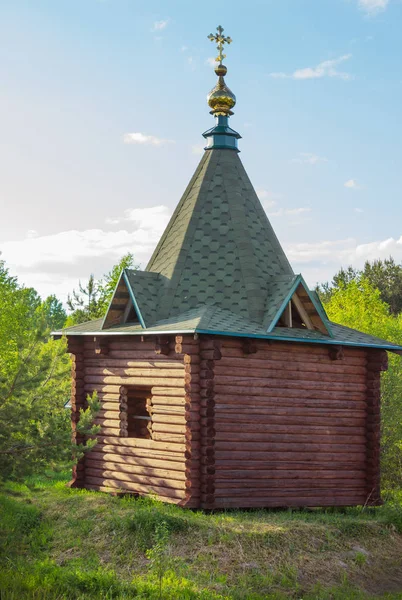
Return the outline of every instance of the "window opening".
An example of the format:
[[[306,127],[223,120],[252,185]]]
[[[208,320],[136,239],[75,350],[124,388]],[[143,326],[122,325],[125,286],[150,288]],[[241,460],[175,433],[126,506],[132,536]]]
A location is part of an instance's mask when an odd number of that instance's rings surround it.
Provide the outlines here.
[[[152,422],[151,411],[152,395],[151,388],[143,388],[125,387],[126,392],[127,418],[127,436],[130,437],[148,439],[152,439]]]

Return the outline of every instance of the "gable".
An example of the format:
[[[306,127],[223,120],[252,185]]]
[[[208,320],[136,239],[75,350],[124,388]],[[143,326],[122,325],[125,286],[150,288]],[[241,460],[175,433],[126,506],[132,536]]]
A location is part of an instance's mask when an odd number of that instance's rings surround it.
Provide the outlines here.
[[[125,270],[123,270],[102,324],[101,329],[108,329],[108,328],[127,323],[139,323],[142,327],[146,327],[141,314],[134,295],[128,280]]]
[[[267,327],[267,331],[270,332],[276,327],[284,327],[294,329],[304,329],[312,331],[318,331],[323,334],[332,337],[332,333],[330,325],[324,309],[317,296],[310,291],[301,275],[297,275],[292,282],[289,281],[282,284],[282,288],[288,286],[288,292],[282,297],[282,301],[276,313]],[[270,312],[268,309],[268,315],[272,316],[272,308]]]

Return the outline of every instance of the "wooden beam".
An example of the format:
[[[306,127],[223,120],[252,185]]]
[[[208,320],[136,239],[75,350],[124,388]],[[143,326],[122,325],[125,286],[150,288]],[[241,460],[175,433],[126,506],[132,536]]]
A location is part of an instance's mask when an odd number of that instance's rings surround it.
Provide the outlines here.
[[[305,324],[308,329],[310,330],[314,330],[314,327],[312,322],[309,316],[306,311],[300,298],[298,297],[297,292],[295,292],[291,300],[294,305],[299,313],[302,320]]]

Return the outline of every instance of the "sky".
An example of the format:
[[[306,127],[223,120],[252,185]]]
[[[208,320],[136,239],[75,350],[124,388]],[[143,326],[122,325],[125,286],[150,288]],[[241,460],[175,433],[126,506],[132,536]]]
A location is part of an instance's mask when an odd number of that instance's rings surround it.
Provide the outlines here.
[[[203,154],[202,132],[214,125],[205,97],[217,80],[211,65],[217,48],[206,38],[220,23],[234,42],[226,50],[227,83],[238,99],[230,125],[241,134],[240,157],[296,274],[302,272],[310,286],[330,279],[341,266],[361,267],[365,261],[391,256],[402,262],[402,0],[230,0],[194,2],[177,0],[0,0],[0,257],[22,284],[35,287],[43,297],[53,293],[65,302],[69,292],[93,273],[100,278],[129,250],[143,269]]]

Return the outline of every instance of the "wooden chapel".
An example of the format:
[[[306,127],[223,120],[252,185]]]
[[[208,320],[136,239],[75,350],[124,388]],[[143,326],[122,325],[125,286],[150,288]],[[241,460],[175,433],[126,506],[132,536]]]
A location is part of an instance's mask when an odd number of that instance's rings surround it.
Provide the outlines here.
[[[216,124],[203,134],[207,141],[205,152],[145,270],[124,270],[104,318],[64,329],[69,351],[73,357],[72,413],[73,429],[88,395],[96,389],[102,406],[96,422],[101,426],[98,443],[73,470],[73,485],[89,489],[157,496],[161,500],[195,508],[333,506],[376,504],[380,502],[380,374],[387,366],[387,351],[402,352],[402,347],[329,321],[317,294],[309,289],[302,276],[294,273],[239,158],[237,144],[240,135],[228,125],[236,99],[225,83],[226,68],[222,63],[222,45],[231,41],[220,28],[209,38],[218,43],[217,83],[207,98]]]

